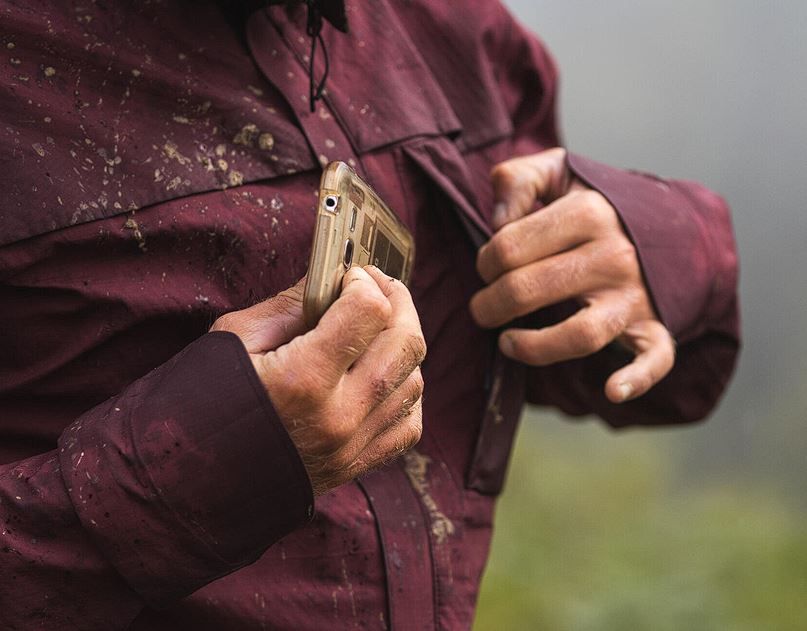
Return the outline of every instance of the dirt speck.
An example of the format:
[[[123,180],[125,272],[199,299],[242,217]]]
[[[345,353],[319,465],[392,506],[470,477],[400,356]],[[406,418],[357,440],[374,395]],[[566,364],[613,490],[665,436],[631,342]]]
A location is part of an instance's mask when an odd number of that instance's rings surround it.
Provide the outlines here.
[[[231,170],[228,175],[228,181],[229,185],[234,187],[239,186],[243,184],[244,177],[242,173],[236,170]]]
[[[49,66],[44,69],[44,73],[46,77],[50,77],[55,76],[56,72],[55,68]]]
[[[177,188],[183,184],[183,180],[180,176],[176,176],[166,183],[166,190],[169,191],[173,190]]]
[[[176,144],[168,140],[163,147],[163,154],[169,159],[177,160],[176,161],[183,166],[191,164],[191,159],[185,156],[180,153]]]
[[[272,134],[268,132],[264,132],[259,135],[258,140],[258,145],[260,149],[265,150],[269,150],[273,149],[274,145],[274,138]]]
[[[237,145],[250,146],[254,146],[256,138],[260,135],[260,131],[256,125],[252,123],[243,126],[241,130],[233,137],[233,143]]]
[[[134,212],[132,216],[128,218],[124,224],[123,228],[132,231],[133,236],[137,243],[140,250],[144,252],[147,251],[145,237],[142,232],[138,223],[134,217]]]

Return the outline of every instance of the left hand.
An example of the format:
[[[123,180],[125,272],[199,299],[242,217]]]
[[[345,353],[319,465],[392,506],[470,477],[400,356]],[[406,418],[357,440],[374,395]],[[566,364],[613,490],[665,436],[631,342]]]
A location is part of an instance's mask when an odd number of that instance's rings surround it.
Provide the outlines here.
[[[675,342],[654,311],[634,247],[622,227],[616,211],[603,195],[581,183],[568,169],[565,149],[558,148],[500,163],[491,172],[497,203],[493,220],[495,235],[478,252],[477,269],[488,286],[473,295],[469,308],[478,325],[493,329],[541,308],[574,298],[583,306],[577,313],[555,325],[536,330],[509,328],[500,335],[499,346],[504,355],[531,365],[542,366],[593,354],[616,339],[636,355],[632,362],[609,376],[604,390],[609,400],[618,403],[641,396],[666,375],[674,365]],[[536,199],[545,207],[535,212]]]

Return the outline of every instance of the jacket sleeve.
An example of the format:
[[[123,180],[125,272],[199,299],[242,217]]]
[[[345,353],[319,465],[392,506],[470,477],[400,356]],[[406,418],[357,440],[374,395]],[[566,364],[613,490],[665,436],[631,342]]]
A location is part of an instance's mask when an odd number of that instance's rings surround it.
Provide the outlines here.
[[[737,258],[728,208],[719,196],[692,182],[662,180],[653,176],[619,170],[570,154],[570,169],[589,185],[603,193],[618,211],[624,227],[637,249],[645,280],[659,316],[677,341],[676,362],[672,372],[644,396],[634,401],[618,405],[610,403],[604,396],[603,387],[608,376],[631,358],[614,345],[589,358],[566,362],[555,367],[531,369],[528,379],[528,399],[536,403],[550,403],[573,415],[596,413],[614,426],[679,423],[700,420],[710,412],[727,386],[735,365],[739,349],[739,323],[737,293]]]
[[[267,547],[309,519],[313,511],[313,493],[301,459],[274,410],[238,337],[230,333],[208,333],[118,395],[80,416],[60,437],[58,450],[0,467],[0,627],[7,629],[50,628],[69,629],[126,628],[145,604],[158,606],[191,593],[211,581],[256,560]]]
[[[603,392],[606,378],[631,358],[614,345],[590,357],[543,368],[530,368],[527,380],[527,399],[532,403],[555,406],[571,415],[597,414],[613,426],[690,422],[704,418],[714,407],[731,377],[740,348],[737,290],[737,258],[729,211],[722,198],[693,182],[663,180],[651,175],[612,168],[570,153],[569,168],[588,185],[604,194],[616,209],[626,231],[636,247],[646,283],[659,316],[677,342],[676,364],[671,373],[646,395],[632,402],[616,405],[609,402]],[[556,113],[557,75],[555,64],[543,44],[501,8],[501,38],[496,49],[501,91],[513,119],[515,152],[520,156],[560,144]],[[570,305],[561,305],[538,315],[543,324],[570,314]]]

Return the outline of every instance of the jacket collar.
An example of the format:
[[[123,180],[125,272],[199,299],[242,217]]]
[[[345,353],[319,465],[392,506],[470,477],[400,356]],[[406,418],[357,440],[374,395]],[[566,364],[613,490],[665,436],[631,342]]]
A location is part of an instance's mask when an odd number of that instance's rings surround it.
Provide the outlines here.
[[[287,5],[306,4],[310,1],[318,5],[319,10],[322,16],[333,26],[344,33],[348,33],[348,24],[344,0],[268,0],[268,5],[276,5],[283,4]]]

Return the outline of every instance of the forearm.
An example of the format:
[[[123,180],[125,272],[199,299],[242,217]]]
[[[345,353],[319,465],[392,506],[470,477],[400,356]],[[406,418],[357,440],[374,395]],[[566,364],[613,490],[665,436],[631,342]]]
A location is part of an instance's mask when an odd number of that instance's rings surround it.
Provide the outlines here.
[[[13,530],[13,556],[3,555],[3,571],[22,577],[21,588],[0,580],[0,617],[18,626],[38,615],[37,599],[51,593],[45,612],[61,628],[126,628],[143,603],[162,604],[190,593],[211,581],[253,561],[271,544],[308,519],[312,508],[312,493],[303,465],[259,383],[242,343],[230,333],[208,334],[116,396],[84,414],[61,434],[58,451],[6,467],[0,485],[5,523],[21,523]]]

